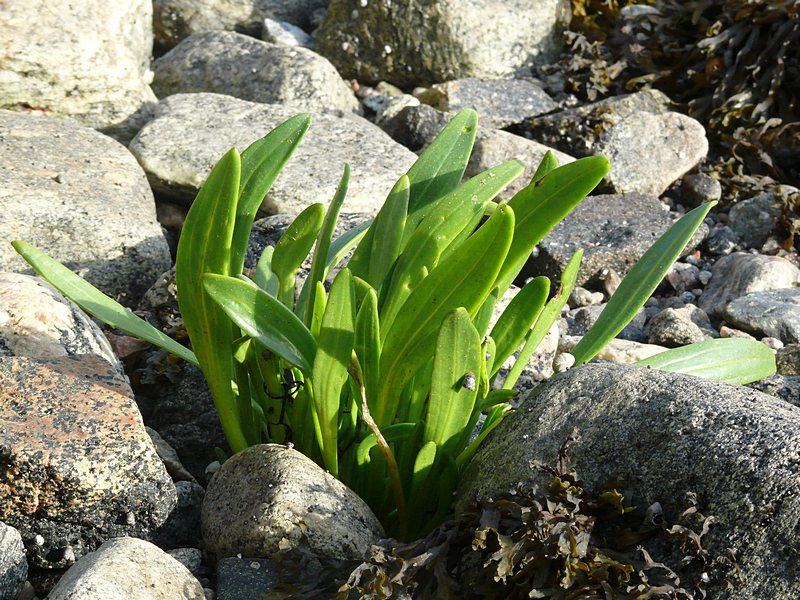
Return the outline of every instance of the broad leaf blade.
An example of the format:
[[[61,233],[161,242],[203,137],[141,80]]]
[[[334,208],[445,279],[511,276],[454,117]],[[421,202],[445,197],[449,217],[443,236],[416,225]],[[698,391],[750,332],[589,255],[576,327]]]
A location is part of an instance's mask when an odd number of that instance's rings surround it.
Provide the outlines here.
[[[464,308],[459,308],[446,316],[439,331],[435,348],[430,394],[427,415],[425,421],[424,442],[433,442],[445,452],[452,456],[456,456],[458,450],[455,446],[470,420],[477,396],[478,380],[482,362],[480,336],[472,323],[469,315]]]
[[[373,226],[375,233],[372,242],[369,263],[369,268],[366,280],[374,289],[379,289],[392,265],[400,254],[403,235],[407,216],[409,197],[409,180],[407,176],[403,175],[391,191],[384,205],[376,217]]]
[[[48,255],[31,245],[20,241],[13,241],[12,246],[42,277],[86,312],[113,327],[124,331],[138,338],[149,342],[164,349],[187,362],[198,365],[197,359],[192,351],[172,339],[99,290]]]
[[[754,340],[735,338],[709,340],[666,351],[637,362],[636,364],[670,372],[687,374],[732,384],[743,385],[774,375],[776,371],[775,356],[772,350],[762,343]]]
[[[321,431],[323,460],[326,467],[334,476],[338,476],[338,452],[337,441],[340,399],[342,389],[346,382],[354,343],[355,315],[355,293],[351,274],[346,268],[338,273],[331,286],[319,336],[317,353],[313,364],[314,404]]]
[[[253,275],[253,281],[263,290],[272,296],[277,298],[279,291],[280,284],[278,279],[271,267],[271,261],[274,250],[274,246],[267,246],[263,251],[260,257]]]
[[[365,393],[368,403],[368,407],[371,414],[376,409],[375,405],[380,381],[380,325],[378,315],[377,295],[371,288],[366,294],[356,317],[354,349],[360,364],[364,378]]]
[[[280,282],[280,288],[279,299],[290,308],[294,306],[295,278],[299,268],[312,249],[324,220],[325,210],[321,203],[315,203],[305,208],[289,226],[281,237],[273,253],[271,265]]]
[[[239,279],[213,274],[208,274],[203,277],[203,286],[215,303],[241,330],[275,354],[307,373],[311,372],[317,349],[317,344],[310,332],[289,308],[256,286]]]
[[[226,275],[231,273],[231,246],[239,189],[241,166],[240,157],[235,149],[230,149],[213,168],[187,215],[177,249],[176,274],[179,308],[199,363],[208,382],[222,426],[233,451],[238,452],[249,445],[239,422],[238,400],[232,388],[234,377],[232,350],[233,327],[226,314],[207,294],[200,279],[207,273]]]
[[[264,137],[251,144],[241,155],[242,171],[231,250],[231,275],[241,273],[244,263],[247,246],[255,216],[266,195],[280,172],[294,152],[310,126],[311,118],[310,114],[300,114],[289,119],[274,129]]]
[[[595,323],[572,351],[578,365],[589,361],[629,323],[653,292],[686,246],[714,203],[710,202],[696,208],[685,215],[664,233],[631,269],[620,284]]]

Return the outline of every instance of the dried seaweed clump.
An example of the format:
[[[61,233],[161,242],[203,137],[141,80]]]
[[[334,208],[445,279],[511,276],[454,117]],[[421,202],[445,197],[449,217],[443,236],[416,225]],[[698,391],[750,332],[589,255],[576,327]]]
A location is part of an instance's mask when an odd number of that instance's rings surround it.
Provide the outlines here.
[[[573,22],[567,38],[571,51],[562,64],[567,73],[567,90],[587,99],[630,91],[649,85],[659,88],[674,100],[685,104],[688,113],[705,124],[719,156],[726,158],[729,175],[766,175],[779,182],[800,185],[800,118],[797,111],[800,94],[800,4],[794,0],[656,0],[645,1],[572,0]],[[734,160],[727,161],[732,152]]]
[[[680,518],[682,523],[667,529],[656,504],[644,516],[625,504],[623,496],[611,485],[592,493],[587,491],[562,452],[556,467],[539,466],[553,477],[544,491],[520,490],[510,497],[483,502],[473,507],[458,521],[449,521],[423,539],[411,543],[383,540],[372,548],[366,560],[354,570],[335,598],[400,599],[466,598],[631,599],[662,598],[687,599],[706,598],[705,587],[711,579],[708,556],[701,543],[713,520],[700,514],[694,502]],[[652,559],[653,549],[686,556],[672,567]],[[652,542],[650,552],[642,546],[645,541]]]

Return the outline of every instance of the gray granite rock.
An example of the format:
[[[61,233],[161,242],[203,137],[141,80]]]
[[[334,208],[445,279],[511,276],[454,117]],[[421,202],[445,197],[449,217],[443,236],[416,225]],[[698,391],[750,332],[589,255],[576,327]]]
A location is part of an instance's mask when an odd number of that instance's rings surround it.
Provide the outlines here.
[[[148,85],[148,73],[152,44],[152,6],[150,0],[122,0],[111,3],[101,0],[84,0],[78,3],[65,0],[32,3],[26,0],[4,0],[0,17],[0,108],[45,112],[51,115],[72,117],[90,127],[104,131],[122,141],[128,141],[149,117],[155,98]],[[11,156],[4,149],[3,156]]]
[[[739,249],[739,238],[733,230],[729,227],[724,225],[718,224],[710,232],[706,242],[706,246],[710,254],[720,256],[729,255],[735,250]]]
[[[12,527],[0,521],[0,600],[16,600],[18,594],[24,586],[28,575],[28,565],[26,559],[25,549],[19,532]]]
[[[670,347],[678,347],[700,342],[719,337],[718,333],[713,327],[706,313],[697,307],[691,304],[681,308],[667,308],[652,317],[648,323],[649,343]]]
[[[152,441],[158,455],[174,482],[183,481],[197,483],[196,479],[190,472],[186,470],[176,452],[160,435],[157,431],[149,427],[145,428]]]
[[[0,169],[0,202],[4,214],[0,222],[0,270],[30,273],[34,272],[7,242],[20,239],[34,245],[74,270],[103,291],[127,305],[133,306],[161,272],[169,268],[170,258],[167,244],[156,218],[153,195],[141,167],[124,147],[109,137],[70,121],[0,110],[0,155],[4,156]]]
[[[277,21],[267,17],[263,21],[263,26],[261,39],[271,43],[295,47],[302,47],[313,50],[315,46],[315,41],[313,37],[308,34],[302,29],[292,24],[285,21]]]
[[[674,217],[656,197],[638,194],[588,196],[538,244],[538,251],[528,262],[523,273],[528,276],[546,275],[553,280],[557,279],[574,252],[581,248],[585,251],[577,281],[578,286],[599,286],[604,277],[604,270],[611,269],[623,277],[644,253],[674,222]],[[696,236],[687,248],[686,253],[699,242]]]
[[[0,519],[19,529],[31,564],[47,568],[65,568],[109,538],[128,535],[146,538],[163,523],[176,503],[176,491],[144,428],[127,382],[104,360],[90,354],[77,358],[65,357],[46,359],[0,357],[0,453],[4,465],[0,472]]]
[[[217,580],[217,600],[259,600],[268,596],[274,589],[280,580],[272,561],[266,559],[241,557],[228,557],[218,561],[216,570]]]
[[[178,94],[160,102],[154,118],[129,145],[158,191],[188,201],[194,197],[214,164],[232,145],[241,150],[299,111],[277,105],[258,104],[215,94]],[[414,163],[416,156],[392,140],[377,127],[355,115],[340,117],[329,114],[316,114],[304,141],[276,181],[261,208],[261,216],[282,212],[295,214],[313,202],[329,203],[335,192],[346,162],[352,167],[350,185],[343,211],[376,213],[396,181]]]
[[[443,0],[433,3],[422,0],[395,0],[391,2],[369,2],[362,0],[333,0],[317,35],[317,50],[332,61],[345,78],[354,78],[369,84],[385,80],[404,88],[469,77],[529,76],[532,65],[548,63],[557,57],[562,45],[561,34],[570,14],[569,5],[559,0],[541,0],[534,6],[524,0]]]
[[[512,129],[574,156],[603,155],[611,162],[611,169],[605,180],[609,191],[620,193],[638,193],[658,195],[706,156],[708,145],[702,125],[690,117],[669,111],[669,100],[661,92],[648,90],[628,95],[610,98],[583,106],[522,121]]]
[[[188,571],[194,575],[202,570],[202,551],[198,548],[176,548],[166,552],[168,554],[183,565]]]
[[[104,358],[123,376],[123,370],[108,341],[99,328],[83,311],[40,278],[14,273],[0,273],[0,355],[39,358],[92,354]]]
[[[351,89],[328,60],[308,49],[280,45],[254,39],[238,33],[225,31],[213,31],[193,34],[180,42],[176,47],[153,63],[154,79],[151,87],[160,98],[180,93],[209,92],[222,94],[258,103],[290,105],[298,111],[326,112],[331,111],[360,112],[360,105]]]
[[[181,40],[197,32],[222,30],[235,31],[257,37],[262,33],[263,19],[268,18],[278,21],[286,21],[310,31],[312,27],[312,16],[315,10],[326,7],[329,0],[153,0],[153,23],[156,46],[163,51],[173,47]]]
[[[152,541],[162,549],[169,550],[179,548],[202,546],[201,533],[201,515],[202,505],[205,494],[204,490],[198,483],[187,481],[177,481],[175,485],[177,493],[177,503],[175,507],[170,513],[165,522],[154,532]]]
[[[783,257],[756,255],[737,252],[719,259],[712,268],[712,276],[703,294],[699,299],[699,306],[710,316],[721,316],[730,302],[754,292],[766,291],[791,287],[800,282],[800,269]]]
[[[511,124],[555,110],[559,106],[537,83],[524,79],[491,79],[465,78],[434,85],[423,93],[424,101],[442,111],[453,112],[468,108],[474,110],[479,114],[483,128],[501,129]]]
[[[800,407],[800,376],[788,376],[777,374],[755,382],[748,384],[748,386],[759,391],[769,394],[794,405]]]
[[[776,359],[777,373],[781,375],[790,376],[800,376],[800,344],[794,343],[790,343],[776,350]]]
[[[174,558],[149,542],[131,537],[121,537],[106,542],[96,551],[83,558],[68,570],[48,595],[48,600],[175,600],[179,598],[186,600],[205,600],[203,589],[187,568]]]
[[[209,483],[202,510],[202,530],[207,552],[218,558],[240,555],[248,557],[268,557],[280,548],[295,547],[305,543],[316,556],[359,559],[370,545],[383,535],[382,527],[368,506],[352,491],[309,459],[295,450],[273,444],[263,444],[248,448],[227,460]]]
[[[623,339],[614,338],[605,346],[601,349],[595,357],[597,359],[618,364],[628,364],[636,362],[668,350],[667,347]],[[571,352],[577,344],[583,337],[577,336],[566,335],[561,337],[559,344],[559,352],[564,353]]]
[[[772,193],[763,193],[751,198],[738,202],[731,207],[729,214],[729,224],[731,228],[739,237],[746,248],[760,248],[774,230],[783,212],[784,200],[777,195]]]
[[[568,335],[577,336],[584,336],[596,322],[608,304],[602,302],[581,307],[569,312],[566,321]],[[634,316],[629,323],[616,337],[620,339],[639,342],[646,341],[646,336],[643,331],[645,326],[646,318],[646,314],[644,309],[640,309]]]
[[[624,480],[633,506],[645,507],[660,501],[667,522],[674,522],[685,507],[686,493],[696,493],[702,514],[715,517],[715,525],[702,541],[712,560],[735,550],[741,584],[730,588],[725,580],[713,580],[708,587],[708,597],[741,600],[756,598],[792,598],[800,596],[800,574],[792,549],[798,547],[800,526],[800,409],[771,396],[745,388],[637,367],[598,364],[583,366],[558,375],[536,389],[520,407],[493,431],[466,470],[457,498],[457,512],[474,498],[496,497],[513,489],[519,482],[536,486],[545,484],[550,476],[535,467],[535,461],[553,464],[561,446],[577,427],[582,439],[569,447],[570,462],[590,490],[614,477]],[[684,555],[677,548],[673,561]]]
[[[681,184],[682,202],[689,207],[695,207],[705,202],[721,200],[722,190],[720,182],[716,179],[704,173],[693,173],[683,177]]]
[[[775,289],[768,291],[754,292],[732,300],[723,311],[724,318],[733,325],[751,333],[775,337],[785,343],[795,343],[800,342],[800,287],[794,287],[783,289]]]

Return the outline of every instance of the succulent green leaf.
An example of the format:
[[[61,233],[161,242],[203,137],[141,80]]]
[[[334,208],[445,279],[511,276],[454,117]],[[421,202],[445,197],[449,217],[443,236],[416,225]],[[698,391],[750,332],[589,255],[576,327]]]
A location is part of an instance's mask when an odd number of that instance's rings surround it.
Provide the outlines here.
[[[311,123],[311,116],[307,114],[300,114],[289,119],[274,129],[264,137],[251,144],[241,155],[242,170],[231,251],[231,275],[241,273],[253,222],[258,210],[271,186],[303,138]]]
[[[522,343],[527,334],[539,316],[545,305],[549,293],[550,283],[546,277],[537,277],[525,285],[510,302],[494,326],[490,335],[494,339],[496,352],[494,359],[494,369],[491,373],[492,377],[502,365]]]
[[[256,286],[236,278],[213,274],[206,274],[203,278],[203,286],[217,307],[247,335],[256,340],[269,350],[307,373],[311,372],[317,350],[317,344],[310,332],[294,313],[279,301]]]
[[[637,362],[636,364],[670,372],[687,374],[732,384],[744,385],[775,374],[776,370],[775,355],[771,349],[759,341],[737,338],[709,340],[669,350]]]
[[[496,285],[503,292],[508,288],[520,272],[536,244],[596,187],[609,170],[609,163],[604,157],[594,156],[580,159],[548,172],[542,179],[530,184],[518,192],[508,203],[516,215],[514,238],[505,263],[498,277]]]
[[[207,273],[231,275],[231,246],[239,191],[241,168],[240,155],[232,148],[215,165],[187,214],[178,246],[176,261],[176,280],[179,308],[200,366],[208,382],[219,418],[232,450],[237,452],[247,447],[248,443],[240,423],[238,401],[231,385],[235,378],[232,355],[233,327],[225,312],[209,297],[202,285],[202,277]]]
[[[650,296],[664,277],[671,266],[678,258],[714,203],[709,201],[686,214],[674,224],[650,247],[624,278],[595,323],[575,347],[572,352],[578,365],[589,361],[628,324]]]
[[[22,241],[12,241],[12,246],[45,280],[89,314],[113,327],[124,331],[138,338],[149,342],[164,349],[191,364],[198,365],[198,361],[193,352],[137,316],[128,308],[124,307],[54,259],[35,247]]]
[[[466,309],[458,308],[446,316],[439,331],[435,346],[433,367],[427,416],[425,420],[424,437],[425,442],[433,442],[445,452],[453,456],[457,454],[455,446],[469,421],[475,404],[478,389],[482,358],[481,340],[478,332],[474,326]]]
[[[378,315],[377,295],[374,290],[370,288],[364,297],[356,317],[354,350],[361,366],[364,379],[363,383],[370,413],[374,411],[380,380],[380,325]]]
[[[338,458],[337,435],[339,420],[340,397],[348,376],[348,369],[354,344],[355,314],[355,293],[352,277],[348,269],[342,269],[332,283],[319,335],[317,353],[313,364],[314,404],[321,431],[322,443],[322,453],[325,466],[335,477],[338,473]]]
[[[302,315],[305,323],[310,324],[313,312],[316,283],[323,281],[327,273],[327,264],[328,254],[341,207],[345,199],[349,183],[350,171],[349,165],[345,164],[343,173],[333,198],[326,212],[323,223],[318,233],[309,275],[304,283],[298,307],[297,314]]]
[[[371,246],[368,275],[365,280],[375,288],[379,289],[387,274],[400,253],[408,208],[409,194],[409,179],[404,174],[398,181],[390,193],[385,203],[376,217],[373,226],[375,231]]]
[[[386,441],[389,443],[403,442],[411,438],[416,428],[416,423],[396,423],[381,429],[381,433]],[[375,434],[369,434],[359,443],[356,453],[356,461],[359,466],[363,466],[370,461],[369,453],[371,449],[377,445],[377,439]]]
[[[531,183],[535,184],[551,171],[555,170],[559,166],[557,158],[552,151],[548,150],[545,154],[531,180]]]
[[[278,279],[271,267],[271,261],[274,250],[274,246],[267,246],[263,251],[260,257],[253,275],[253,281],[263,290],[269,294],[277,298],[279,291],[280,284]]]
[[[324,206],[319,202],[306,207],[289,226],[281,237],[274,250],[271,263],[272,269],[278,278],[280,283],[279,299],[287,306],[294,307],[295,279],[298,269],[309,254],[322,226],[325,214]]]
[[[392,423],[402,389],[414,372],[428,361],[432,352],[432,343],[445,316],[462,305],[471,315],[475,314],[493,288],[493,283],[510,245],[514,224],[514,212],[506,206],[501,206],[489,220],[454,253],[442,261],[411,293],[384,339],[381,358],[381,383],[380,402],[374,417],[379,427]]]
[[[419,450],[413,464],[409,498],[409,509],[412,514],[418,517],[435,510],[436,488],[436,483],[433,477],[436,458],[438,449],[436,443],[428,440]]]

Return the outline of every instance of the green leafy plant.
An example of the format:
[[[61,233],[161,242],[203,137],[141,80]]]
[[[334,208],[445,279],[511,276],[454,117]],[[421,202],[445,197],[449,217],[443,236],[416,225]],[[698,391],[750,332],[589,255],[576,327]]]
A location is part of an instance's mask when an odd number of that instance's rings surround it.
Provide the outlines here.
[[[213,168],[187,216],[177,251],[176,278],[181,312],[194,352],[174,342],[32,246],[14,241],[15,249],[54,286],[98,319],[162,347],[203,369],[225,432],[233,452],[264,441],[292,444],[350,486],[372,506],[390,533],[405,540],[428,532],[452,512],[452,493],[475,450],[511,409],[512,389],[528,359],[558,317],[575,283],[582,252],[572,257],[552,295],[548,278],[537,277],[525,284],[493,326],[489,327],[496,302],[514,282],[535,245],[597,185],[610,168],[605,157],[590,157],[559,167],[551,153],[545,157],[531,182],[507,202],[494,203],[494,198],[524,171],[518,160],[505,163],[461,183],[476,135],[477,116],[472,110],[459,113],[393,188],[374,220],[334,240],[333,233],[350,179],[347,166],[329,207],[314,203],[299,214],[274,248],[266,248],[253,273],[243,273],[245,250],[257,208],[310,125],[309,115],[294,116],[240,154],[233,148]],[[707,203],[684,216],[663,236],[628,275],[598,321],[574,351],[578,364],[588,361],[625,326],[662,279],[712,205]],[[770,366],[759,353],[749,372],[755,378],[769,374]],[[519,349],[515,365],[501,382],[500,367]],[[705,365],[719,363],[724,352],[700,353]],[[727,362],[713,373],[722,380],[737,369]],[[309,276],[298,279],[299,267],[311,255]],[[653,365],[680,369],[685,359]],[[486,416],[477,437],[472,436],[481,415]],[[351,250],[346,266],[333,273]]]

